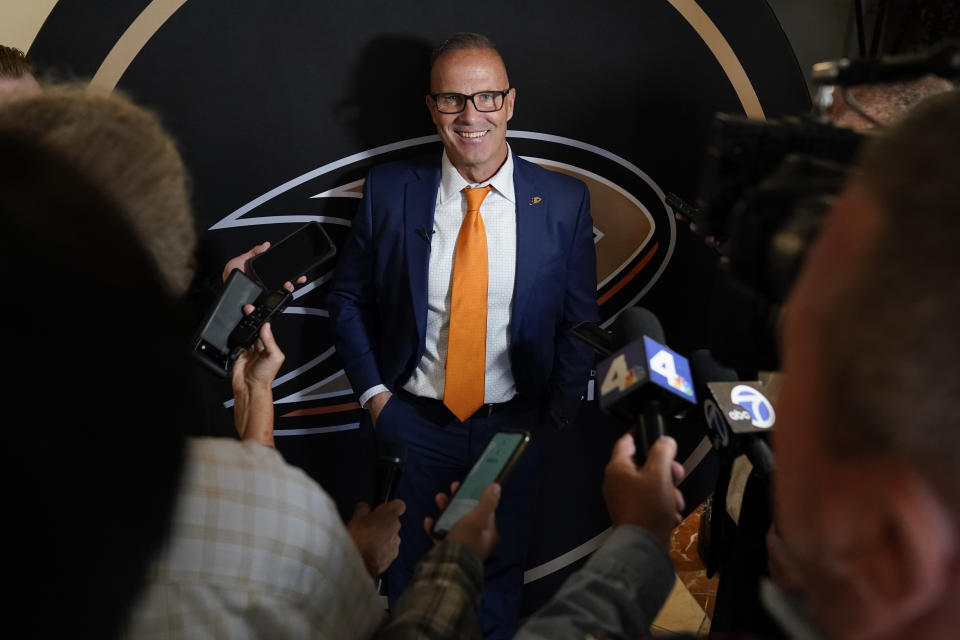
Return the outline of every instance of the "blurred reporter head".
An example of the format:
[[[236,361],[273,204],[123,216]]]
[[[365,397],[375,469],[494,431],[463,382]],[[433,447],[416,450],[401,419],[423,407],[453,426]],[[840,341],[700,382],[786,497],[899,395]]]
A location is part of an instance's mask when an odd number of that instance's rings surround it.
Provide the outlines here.
[[[776,480],[776,512],[781,533],[802,577],[803,591],[813,617],[831,637],[938,637],[956,632],[960,608],[960,413],[955,408],[960,389],[960,153],[960,93],[955,91],[929,99],[866,146],[858,173],[835,203],[787,304],[784,340],[784,374],[775,436],[779,469]]]
[[[3,274],[4,413],[2,477],[7,508],[3,531],[7,560],[9,626],[29,625],[50,636],[110,637],[116,634],[142,582],[149,561],[165,537],[182,465],[185,426],[194,414],[189,364],[184,347],[189,333],[182,310],[166,290],[153,260],[142,248],[123,213],[68,163],[32,141],[0,133],[0,270]],[[46,612],[41,618],[28,615],[35,607]]]
[[[50,86],[39,93],[0,105],[0,131],[34,139],[53,150],[100,189],[127,219],[159,267],[167,288],[176,295],[182,295],[191,284],[195,268],[196,233],[188,193],[188,178],[180,155],[172,139],[152,112],[135,104],[118,92],[107,92],[79,85]],[[89,250],[110,253],[111,247],[93,242]]]

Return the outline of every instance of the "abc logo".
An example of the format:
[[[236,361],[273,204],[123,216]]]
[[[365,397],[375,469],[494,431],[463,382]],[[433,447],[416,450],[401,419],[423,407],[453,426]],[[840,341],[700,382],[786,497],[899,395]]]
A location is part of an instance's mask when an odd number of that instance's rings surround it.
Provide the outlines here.
[[[774,409],[771,403],[761,392],[750,386],[744,385],[737,385],[731,391],[731,402],[743,408],[746,415],[741,416],[740,419],[750,419],[752,425],[759,428],[768,428],[774,425],[776,418]],[[729,415],[734,419],[738,419],[733,417],[733,410]]]
[[[704,404],[704,413],[705,419],[711,434],[711,439],[716,449],[725,446],[729,443],[729,433],[727,429],[726,422],[720,409],[716,403],[712,400],[707,400]]]

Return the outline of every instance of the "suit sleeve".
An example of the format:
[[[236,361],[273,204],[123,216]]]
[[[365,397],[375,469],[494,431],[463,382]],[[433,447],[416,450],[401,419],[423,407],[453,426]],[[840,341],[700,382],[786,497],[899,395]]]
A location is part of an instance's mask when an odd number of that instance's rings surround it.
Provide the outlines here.
[[[593,353],[589,345],[569,334],[567,329],[582,321],[598,322],[596,259],[589,194],[586,185],[581,184],[581,198],[576,217],[576,223],[571,245],[567,253],[566,282],[562,319],[557,333],[554,364],[551,379],[550,411],[560,427],[567,426],[574,419],[588,379],[593,360]]]
[[[373,209],[374,199],[372,195],[374,178],[372,172],[365,181],[361,207],[354,219],[351,230],[341,250],[337,267],[327,301],[334,332],[334,343],[353,389],[358,395],[377,385],[383,384],[377,362],[377,340],[380,322],[376,305],[376,284],[375,279],[376,249],[374,239]]]

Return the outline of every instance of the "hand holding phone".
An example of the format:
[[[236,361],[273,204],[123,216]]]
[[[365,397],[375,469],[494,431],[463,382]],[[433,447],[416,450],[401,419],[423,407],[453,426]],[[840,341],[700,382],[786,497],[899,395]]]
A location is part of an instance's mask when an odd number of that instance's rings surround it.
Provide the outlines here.
[[[490,484],[495,482],[501,485],[515,466],[530,440],[530,432],[519,430],[503,430],[493,436],[484,451],[433,525],[431,535],[437,538],[443,538],[450,530],[454,524],[478,505],[482,494]]]
[[[292,297],[291,293],[282,288],[278,290],[262,294],[253,304],[254,309],[249,313],[245,314],[231,332],[228,338],[228,344],[232,349],[241,348],[246,349],[253,345],[259,334],[261,326],[265,323],[270,321],[282,312]]]
[[[472,551],[482,562],[486,560],[499,543],[500,539],[496,524],[495,512],[499,504],[501,489],[501,485],[495,482],[487,486],[481,495],[477,505],[452,526],[445,539],[462,544]],[[441,492],[436,497],[437,505],[441,510],[445,509],[451,497]],[[433,519],[427,516],[424,523],[427,533],[432,536],[433,526]],[[453,482],[450,489],[451,494],[455,493],[461,483]]]
[[[266,292],[239,269],[232,269],[224,287],[215,303],[207,312],[193,340],[193,356],[219,376],[225,377],[230,373],[236,358],[239,354],[231,340],[232,333],[244,317],[243,309],[245,305],[254,303]]]

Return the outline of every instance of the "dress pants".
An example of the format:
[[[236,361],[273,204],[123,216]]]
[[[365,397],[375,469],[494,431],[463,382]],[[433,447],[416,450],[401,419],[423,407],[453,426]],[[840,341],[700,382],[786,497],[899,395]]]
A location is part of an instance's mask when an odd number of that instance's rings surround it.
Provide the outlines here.
[[[531,443],[504,484],[495,518],[501,541],[484,565],[484,585],[480,613],[480,622],[485,638],[513,638],[519,619],[524,561],[536,482],[538,450],[536,434],[541,413],[539,404],[517,398],[488,415],[482,410],[465,422],[460,422],[438,401],[421,399],[401,390],[392,396],[379,416],[376,428],[376,442],[403,442],[407,448],[406,467],[397,486],[395,496],[405,501],[407,510],[401,518],[401,542],[399,555],[387,572],[388,597],[391,608],[411,580],[416,563],[433,545],[423,526],[425,516],[437,517],[435,495],[441,491],[448,493],[451,481],[462,481],[495,433],[504,429],[523,429],[531,432]]]

